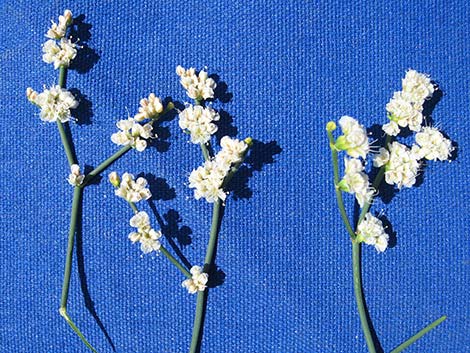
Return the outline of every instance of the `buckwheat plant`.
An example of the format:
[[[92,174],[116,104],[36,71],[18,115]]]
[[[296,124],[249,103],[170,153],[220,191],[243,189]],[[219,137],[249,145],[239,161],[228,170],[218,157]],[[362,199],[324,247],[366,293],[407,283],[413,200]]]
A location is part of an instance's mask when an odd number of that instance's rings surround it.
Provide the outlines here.
[[[67,323],[91,351],[96,352],[70,317],[67,309],[74,241],[83,191],[93,178],[99,175],[111,165],[116,160],[132,149],[142,152],[146,147],[148,139],[153,138],[152,130],[155,123],[163,114],[174,108],[170,102],[165,108],[159,99],[153,93],[146,99],[141,100],[138,114],[134,118],[118,121],[117,126],[120,131],[113,135],[111,141],[123,147],[87,174],[83,174],[74,151],[73,142],[69,129],[69,121],[75,122],[72,113],[80,103],[74,95],[66,89],[66,78],[68,69],[81,47],[74,42],[77,38],[67,38],[67,35],[74,22],[71,10],[66,10],[59,18],[58,23],[53,22],[47,32],[46,37],[51,38],[43,44],[43,61],[52,65],[59,70],[58,83],[48,88],[44,86],[43,92],[39,93],[28,87],[26,93],[28,100],[40,109],[39,117],[43,122],[56,123],[70,169],[67,181],[74,188],[63,282],[59,313]],[[134,242],[140,241],[143,250],[158,249],[158,239],[161,235],[149,227],[145,222],[145,218],[142,214],[139,218],[134,218],[130,223],[137,227],[137,232],[131,237]],[[123,188],[122,194],[132,202],[138,198],[145,198],[148,194],[143,189],[142,183],[136,182],[139,188],[128,190]]]
[[[189,179],[189,187],[194,189],[194,197],[213,204],[213,209],[210,234],[203,268],[195,267],[191,269],[192,277],[182,283],[189,293],[197,293],[197,301],[190,352],[194,353],[199,351],[202,338],[202,331],[204,319],[204,309],[207,299],[208,289],[205,283],[214,271],[215,251],[217,245],[221,219],[221,211],[227,200],[228,193],[227,188],[231,180],[243,162],[252,144],[252,138],[247,138],[242,141],[225,136],[220,139],[220,151],[215,155],[211,145],[211,137],[219,128],[213,122],[219,120],[219,114],[206,104],[208,99],[214,99],[214,91],[216,87],[216,82],[208,76],[207,72],[202,70],[197,73],[194,68],[185,69],[179,65],[175,71],[180,78],[180,82],[187,92],[188,97],[193,98],[193,104],[187,104],[184,110],[179,113],[179,125],[184,132],[190,135],[190,142],[200,146],[204,160],[203,164],[191,172]]]
[[[380,192],[379,186],[384,181],[398,189],[411,187],[415,184],[424,160],[443,161],[450,159],[453,148],[452,143],[436,127],[424,126],[423,104],[430,99],[438,87],[432,83],[428,76],[410,69],[402,81],[402,90],[394,93],[386,108],[389,122],[383,125],[382,129],[386,135],[384,146],[377,149],[372,147],[365,128],[354,117],[342,116],[338,121],[342,134],[335,139],[333,132],[337,129],[336,122],[329,121],[326,126],[331,153],[333,167],[335,191],[340,214],[352,243],[352,252],[354,291],[362,328],[369,352],[376,353],[375,347],[367,317],[362,287],[360,256],[362,243],[373,246],[378,253],[383,253],[388,245],[389,238],[381,220],[369,212],[374,199]],[[361,210],[355,230],[350,222],[343,201],[343,192],[353,194]],[[446,316],[442,316],[394,349],[391,353],[397,353],[402,351],[446,319]],[[396,140],[401,131],[406,128],[414,134],[415,142],[410,148]],[[374,167],[379,169],[372,184],[364,170],[367,159],[372,159]],[[344,176],[340,179],[338,156],[340,152],[345,152],[344,163]]]

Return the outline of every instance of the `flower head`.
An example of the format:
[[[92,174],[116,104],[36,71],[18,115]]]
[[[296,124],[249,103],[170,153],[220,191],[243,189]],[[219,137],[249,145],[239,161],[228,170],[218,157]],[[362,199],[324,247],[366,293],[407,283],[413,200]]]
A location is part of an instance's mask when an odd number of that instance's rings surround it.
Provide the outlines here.
[[[70,168],[71,170],[71,172],[68,177],[67,180],[71,186],[78,186],[82,184],[85,177],[85,175],[81,174],[79,165],[75,164],[72,164]]]
[[[389,156],[388,160],[385,164],[385,180],[388,184],[392,185],[396,184],[398,188],[404,187],[410,187],[414,185],[418,174],[420,165],[419,160],[420,158],[417,150],[417,146],[415,146],[411,149],[406,146],[396,141],[388,145]],[[375,160],[375,165],[378,166],[387,159],[384,151],[382,151],[379,158]]]
[[[41,120],[48,122],[57,122],[55,121],[65,122],[69,121],[71,117],[71,109],[74,109],[78,107],[78,103],[70,92],[61,88],[58,84],[48,89],[45,86],[43,92],[39,94],[30,88],[28,88],[26,93],[29,100],[41,108],[40,116]]]
[[[364,160],[369,150],[369,144],[366,130],[363,126],[359,124],[357,120],[351,117],[347,116],[340,117],[339,124],[343,133],[337,140],[335,144],[336,148],[340,150],[345,150],[347,154],[354,158],[362,157]]]
[[[358,226],[357,230],[357,234],[358,240],[362,241],[369,245],[373,245],[378,252],[384,252],[388,245],[388,240],[389,238],[385,231],[381,220],[375,217],[371,213],[367,213],[364,218]]]
[[[405,91],[408,95],[408,99],[415,104],[422,105],[425,99],[431,97],[435,90],[435,88],[430,79],[427,75],[420,73],[415,70],[409,70],[406,74],[402,81],[402,88],[404,93]]]
[[[153,93],[151,93],[148,98],[144,98],[140,100],[139,113],[134,116],[134,120],[139,122],[148,119],[153,119],[158,118],[159,114],[163,113],[163,105],[161,99]]]
[[[395,92],[393,96],[389,102],[386,106],[386,109],[389,114],[390,120],[394,122],[401,127],[409,127],[410,130],[415,131],[419,131],[423,120],[422,109],[422,103],[415,103],[411,100],[414,99],[406,92]]]
[[[444,161],[449,159],[453,150],[452,142],[448,139],[444,137],[442,133],[436,128],[432,127],[424,127],[421,131],[416,134],[415,138],[416,142],[419,146],[418,153],[420,157],[435,161],[437,160]]]
[[[146,200],[150,198],[151,194],[150,190],[146,187],[148,183],[146,179],[142,177],[140,177],[135,180],[133,175],[128,173],[123,173],[121,182],[115,191],[115,195],[125,199],[126,201],[135,203],[142,200]]]
[[[208,274],[204,272],[202,272],[202,268],[199,266],[193,266],[190,271],[192,278],[186,280],[182,282],[182,286],[187,289],[190,294],[194,294],[199,291],[203,291],[206,289],[208,280]]]
[[[206,71],[202,70],[197,74],[194,68],[185,69],[181,66],[177,66],[176,71],[177,75],[180,76],[180,81],[181,85],[185,88],[189,97],[196,100],[200,100],[205,99],[214,98],[214,91],[216,87],[216,83],[213,79],[208,77],[208,73]]]
[[[180,128],[190,133],[192,143],[199,144],[208,142],[212,134],[216,132],[218,128],[213,122],[219,120],[220,118],[219,114],[211,108],[206,107],[189,105],[179,114],[179,124]]]
[[[43,61],[47,63],[53,63],[55,70],[62,66],[63,67],[69,67],[70,63],[76,56],[77,52],[76,45],[70,41],[70,39],[61,38],[58,43],[52,39],[47,41],[43,46]]]
[[[362,207],[371,200],[374,193],[374,189],[370,186],[369,181],[367,174],[363,172],[364,168],[362,161],[358,159],[352,159],[344,158],[345,166],[345,174],[343,178],[338,185],[341,190],[355,195],[358,204]]]
[[[148,214],[144,211],[141,211],[133,216],[130,220],[130,225],[135,228],[137,228],[137,232],[131,232],[128,237],[133,243],[140,242],[141,246],[141,249],[144,254],[147,254],[153,251],[157,252],[160,248],[161,244],[159,240],[162,235],[161,231],[156,231],[150,226],[150,222]]]
[[[57,24],[53,21],[51,21],[52,23],[46,34],[46,37],[58,40],[64,37],[66,33],[67,27],[71,25],[73,20],[72,13],[70,10],[65,10],[63,15],[59,16],[59,19]]]
[[[116,126],[122,131],[112,134],[111,139],[115,144],[122,145],[126,146],[129,145],[136,149],[137,151],[142,152],[147,147],[147,143],[146,139],[154,137],[152,133],[153,127],[151,122],[142,125],[133,118],[128,117],[128,119],[117,121]]]

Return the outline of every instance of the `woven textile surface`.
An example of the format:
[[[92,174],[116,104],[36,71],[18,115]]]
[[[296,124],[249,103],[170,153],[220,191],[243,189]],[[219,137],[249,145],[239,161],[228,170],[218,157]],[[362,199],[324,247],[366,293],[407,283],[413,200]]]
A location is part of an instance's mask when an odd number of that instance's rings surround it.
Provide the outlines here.
[[[470,88],[470,7],[467,1],[291,1],[76,1],[2,0],[0,6],[3,27],[0,46],[0,120],[2,124],[0,155],[1,234],[0,251],[0,353],[50,353],[87,352],[83,345],[58,314],[73,188],[67,184],[68,166],[55,124],[40,122],[37,108],[27,102],[24,91],[29,85],[37,90],[57,82],[58,72],[41,60],[41,48],[49,22],[68,8],[85,23],[79,35],[87,43],[86,52],[67,79],[67,86],[81,96],[80,124],[70,125],[80,166],[95,166],[119,149],[109,140],[117,121],[137,112],[139,99],[152,92],[182,104],[189,100],[175,75],[176,66],[204,68],[219,77],[222,97],[212,105],[224,111],[224,132],[243,138],[252,135],[258,145],[229,197],[222,224],[216,262],[226,280],[210,291],[202,349],[209,353],[367,352],[354,301],[351,262],[351,246],[337,210],[325,123],[350,114],[369,127],[386,122],[385,106],[409,67],[430,74],[444,93],[432,112],[433,121],[458,145],[456,161],[428,163],[419,186],[401,191],[386,200],[377,199],[372,211],[383,211],[396,233],[396,244],[381,255],[370,247],[363,247],[363,278],[368,310],[385,353],[443,314],[449,319],[406,351],[412,353],[461,353],[470,352],[470,308],[467,289],[470,282],[469,210],[468,199]],[[131,210],[124,201],[115,197],[105,174],[100,182],[85,189],[81,233],[76,242],[68,308],[70,314],[99,352],[187,352],[191,335],[196,299],[181,287],[183,276],[162,256],[145,256],[127,239]],[[155,198],[139,206],[166,225],[171,240],[191,264],[203,264],[210,226],[211,205],[195,199],[187,184],[188,173],[202,163],[200,148],[187,142],[175,118],[162,122],[159,130],[161,139],[144,152],[130,151],[109,169],[147,175],[151,180]],[[346,196],[346,206],[352,219],[354,210],[352,197]]]

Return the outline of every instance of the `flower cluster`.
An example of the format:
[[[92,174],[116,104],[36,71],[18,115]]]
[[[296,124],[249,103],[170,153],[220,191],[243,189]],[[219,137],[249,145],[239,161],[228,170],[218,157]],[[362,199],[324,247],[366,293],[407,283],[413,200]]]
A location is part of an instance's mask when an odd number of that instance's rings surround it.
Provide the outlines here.
[[[365,243],[369,245],[373,245],[378,252],[384,252],[388,245],[389,238],[385,231],[381,220],[375,217],[371,213],[367,213],[357,228],[357,240]]]
[[[364,173],[364,166],[362,161],[358,159],[352,159],[344,158],[345,168],[345,174],[343,178],[339,183],[338,186],[341,190],[355,195],[357,201],[361,208],[366,204],[364,203],[369,203],[373,195],[375,190],[371,187],[369,183],[369,179],[366,173]]]
[[[382,126],[385,133],[391,136],[395,136],[399,134],[401,128],[407,127],[413,131],[419,131],[423,121],[423,117],[422,113],[424,101],[432,95],[435,89],[429,77],[414,70],[409,70],[406,74],[402,81],[402,91],[395,92],[392,98],[386,106],[390,122]]]
[[[224,136],[221,140],[221,150],[213,159],[206,161],[203,165],[192,171],[189,177],[189,187],[194,189],[194,198],[199,199],[204,198],[208,202],[212,203],[220,199],[224,201],[226,198],[226,193],[223,188],[223,184],[226,177],[232,166],[242,161],[248,146],[247,142]]]
[[[362,157],[364,160],[370,148],[366,130],[363,126],[359,124],[357,120],[351,117],[347,116],[342,116],[338,122],[342,130],[343,135],[339,136],[335,143],[335,147],[339,150],[345,150],[347,154],[354,158]]]
[[[130,225],[135,228],[137,228],[137,232],[131,232],[128,237],[133,243],[140,242],[141,246],[141,249],[144,254],[147,254],[153,251],[158,252],[161,246],[159,239],[160,239],[162,235],[161,231],[156,231],[150,226],[150,222],[148,214],[144,210],[134,215],[130,220]]]
[[[411,187],[415,184],[417,175],[418,175],[420,165],[418,152],[416,148],[410,148],[396,141],[388,145],[388,150],[384,148],[380,148],[378,155],[374,159],[374,167],[381,167],[385,164],[385,180],[388,184],[392,185],[396,184],[398,188],[404,187]]]
[[[204,272],[202,272],[202,268],[199,266],[193,266],[190,270],[190,272],[192,276],[193,277],[182,282],[182,286],[187,289],[190,294],[194,294],[199,291],[203,291],[206,289],[208,280],[208,274]]]
[[[141,152],[145,150],[147,146],[147,141],[145,140],[155,136],[152,133],[153,127],[152,122],[147,123],[143,125],[141,124],[134,118],[129,117],[128,119],[118,121],[116,125],[121,131],[114,133],[111,137],[112,142],[118,145],[130,146]]]
[[[124,173],[121,180],[116,172],[109,173],[109,180],[112,185],[116,187],[115,195],[120,197],[124,199],[129,202],[133,202],[133,203],[148,199],[152,196],[150,190],[146,187],[148,183],[146,179],[142,177],[140,177],[135,180],[133,175],[129,173]]]
[[[67,29],[73,22],[71,10],[65,10],[63,15],[59,17],[58,25],[52,21],[52,24],[45,36],[52,39],[43,44],[42,50],[43,52],[43,61],[47,63],[53,63],[55,69],[61,67],[68,67],[71,61],[76,57],[77,51],[77,46],[69,39],[65,38]]]
[[[189,133],[191,137],[191,142],[195,144],[199,144],[208,142],[212,134],[216,132],[218,128],[212,121],[217,121],[221,118],[214,109],[207,107],[188,105],[179,115],[179,124],[180,128]]]
[[[70,110],[78,107],[78,103],[70,92],[57,85],[47,89],[45,86],[43,92],[39,94],[31,88],[27,88],[26,95],[29,101],[41,108],[40,115],[41,120],[48,122],[54,122],[59,121],[63,123],[69,121],[71,117],[71,112]]]
[[[59,40],[65,36],[67,28],[71,25],[73,20],[72,16],[72,12],[69,10],[65,10],[63,15],[59,16],[59,19],[57,25],[54,21],[50,21],[53,23],[52,24],[50,28],[46,33],[46,37],[53,39]]]
[[[185,88],[189,97],[193,99],[198,100],[214,98],[214,91],[216,87],[216,82],[212,78],[208,77],[208,73],[202,69],[197,75],[195,69],[195,68],[184,69],[182,66],[177,66],[176,71],[177,75],[180,77],[180,81],[181,85]]]
[[[451,141],[443,136],[443,134],[437,129],[433,127],[423,127],[421,131],[416,134],[415,139],[416,142],[419,147],[418,152],[420,158],[424,158],[428,160],[432,160],[434,161],[438,160],[443,161],[448,160],[454,148]]]
[[[68,177],[67,180],[71,186],[79,186],[82,184],[85,177],[85,175],[81,174],[79,165],[75,164],[72,164],[70,168],[71,172]]]
[[[139,112],[134,116],[134,121],[140,122],[146,119],[154,119],[158,118],[161,113],[163,112],[164,108],[161,99],[154,94],[155,93],[150,93],[149,97],[141,99],[140,102]]]

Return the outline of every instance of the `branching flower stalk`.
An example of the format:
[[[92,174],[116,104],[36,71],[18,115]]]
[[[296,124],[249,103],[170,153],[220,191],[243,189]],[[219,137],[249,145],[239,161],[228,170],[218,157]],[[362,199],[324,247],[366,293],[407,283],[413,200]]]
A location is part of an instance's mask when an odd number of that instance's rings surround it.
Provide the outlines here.
[[[77,223],[79,222],[82,198],[84,189],[94,177],[99,175],[118,159],[133,148],[139,151],[143,151],[147,145],[146,139],[152,137],[151,132],[154,123],[164,114],[174,108],[171,103],[164,109],[159,99],[151,95],[148,101],[143,98],[138,114],[132,120],[130,127],[131,131],[123,131],[112,141],[125,146],[103,162],[86,176],[81,174],[72,139],[67,132],[69,128],[68,124],[72,117],[71,111],[78,107],[79,103],[71,93],[66,90],[66,81],[68,68],[75,57],[80,47],[70,39],[66,39],[68,30],[73,24],[73,18],[70,10],[65,10],[64,14],[60,16],[57,24],[53,22],[46,35],[49,39],[43,46],[43,61],[53,64],[55,69],[59,69],[58,85],[53,86],[48,89],[44,87],[44,91],[40,94],[29,87],[26,91],[28,100],[40,108],[40,117],[43,121],[56,123],[64,150],[71,172],[67,180],[74,188],[67,248],[61,299],[59,313],[91,352],[97,352],[73,321],[68,313],[67,308],[71,274],[73,252]],[[146,119],[151,121],[143,126],[133,121],[141,122]],[[183,269],[183,273],[188,276],[188,272]]]
[[[435,128],[422,125],[426,118],[422,114],[424,102],[430,98],[436,89],[428,77],[410,69],[402,81],[403,91],[396,92],[386,107],[390,122],[383,125],[382,129],[386,134],[384,145],[373,157],[373,164],[378,170],[372,185],[364,171],[364,161],[371,150],[365,128],[352,118],[345,116],[338,120],[343,134],[335,140],[333,133],[336,129],[336,123],[329,121],[326,126],[331,152],[336,197],[341,217],[352,243],[352,257],[354,292],[359,315],[369,353],[375,353],[376,349],[366,311],[362,285],[361,262],[361,249],[362,243],[374,246],[378,252],[384,252],[388,245],[388,237],[381,221],[369,212],[373,199],[379,191],[380,184],[384,181],[391,185],[395,185],[399,188],[414,186],[422,159],[444,161],[450,158],[453,148],[451,141]],[[361,210],[358,220],[354,231],[347,215],[342,196],[343,192],[354,194]],[[391,353],[401,352],[446,319],[444,315],[427,326],[400,345],[391,351]],[[398,135],[403,127],[415,132],[415,144],[410,148],[392,139]],[[340,180],[339,175],[338,154],[343,151],[352,158],[345,157],[345,176]]]

